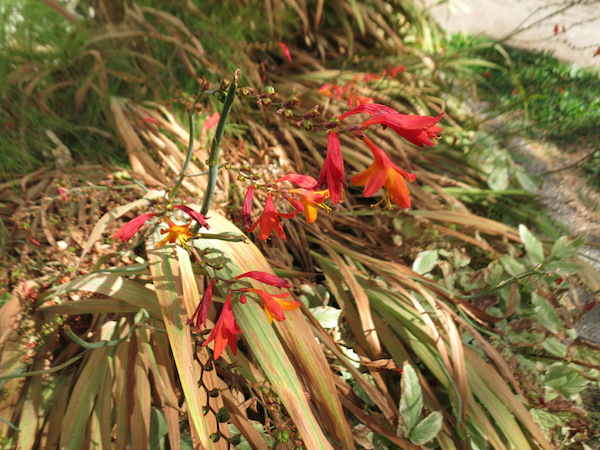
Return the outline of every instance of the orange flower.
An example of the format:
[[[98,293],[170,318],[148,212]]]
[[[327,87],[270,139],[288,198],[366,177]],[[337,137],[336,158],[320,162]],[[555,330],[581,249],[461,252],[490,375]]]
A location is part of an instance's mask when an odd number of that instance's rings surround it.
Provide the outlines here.
[[[411,203],[409,192],[405,182],[405,178],[412,182],[416,180],[416,175],[412,173],[408,173],[401,169],[392,162],[384,151],[371,142],[369,138],[363,137],[362,139],[370,149],[375,159],[373,163],[364,171],[354,176],[350,181],[357,186],[364,186],[364,197],[370,197],[382,187],[386,187],[388,191],[387,194],[390,200],[402,208],[406,208],[410,207]]]
[[[212,341],[214,341],[214,347],[213,351],[215,360],[219,358],[228,344],[231,349],[234,356],[237,354],[237,334],[241,334],[242,331],[237,324],[234,317],[231,302],[231,292],[227,297],[219,318],[208,338],[202,345],[205,346]]]
[[[279,213],[276,209],[272,198],[272,194],[269,193],[266,200],[265,207],[263,212],[255,224],[248,228],[248,232],[252,232],[256,229],[257,225],[260,225],[260,230],[259,239],[264,240],[268,239],[274,230],[279,234],[282,239],[286,239],[284,231],[279,219],[279,217],[287,218],[291,218],[295,216],[297,212],[286,214]]]
[[[177,225],[169,219],[167,217],[166,221],[169,226],[169,228],[165,230],[160,230],[161,234],[166,234],[168,235],[157,245],[157,249],[163,246],[167,243],[173,243],[177,242],[180,246],[185,246],[186,242],[190,237],[194,236],[190,229],[191,223],[184,225]]]
[[[295,188],[288,191],[300,196],[300,200],[304,208],[304,213],[308,223],[312,223],[316,220],[318,212],[317,207],[318,206],[328,211],[332,209],[323,203],[330,195],[328,189],[317,191],[313,191],[301,188]]]
[[[245,290],[255,293],[261,298],[264,311],[270,323],[274,320],[281,321],[285,320],[285,316],[284,311],[291,311],[297,309],[301,306],[301,303],[296,301],[287,301],[282,299],[288,297],[289,293],[286,293],[275,295],[262,290],[251,288],[245,288]]]

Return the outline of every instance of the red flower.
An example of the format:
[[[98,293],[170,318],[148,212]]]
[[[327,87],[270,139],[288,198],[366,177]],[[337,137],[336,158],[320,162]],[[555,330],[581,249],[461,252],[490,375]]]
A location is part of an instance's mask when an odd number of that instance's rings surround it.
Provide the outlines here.
[[[289,50],[287,46],[282,42],[277,42],[277,43],[281,48],[283,55],[289,60],[287,61],[292,61],[292,58]]]
[[[300,195],[301,201],[303,208],[300,210],[304,212],[307,222],[312,223],[316,220],[318,212],[317,206],[321,207],[329,211],[331,209],[326,205],[324,205],[324,201],[330,196],[329,190],[313,191],[301,188],[291,189],[288,192]]]
[[[441,118],[443,113],[436,117],[429,116],[409,115],[401,114],[391,108],[384,105],[371,103],[361,105],[341,115],[338,119],[342,120],[351,115],[362,113],[368,114],[372,117],[360,125],[364,129],[374,124],[379,124],[392,129],[398,134],[410,142],[420,147],[424,145],[433,146],[436,142],[438,138],[437,133],[441,132],[441,128],[435,125]]]
[[[227,297],[219,318],[208,338],[202,345],[205,346],[212,341],[214,341],[214,360],[218,359],[227,345],[231,348],[233,355],[237,355],[237,335],[243,332],[236,323],[231,303],[231,292]]]
[[[202,227],[209,229],[210,227],[207,221],[208,218],[196,211],[187,206],[183,205],[174,205],[173,207],[181,210],[188,215],[194,220]]]
[[[289,214],[284,214],[277,212],[272,198],[272,194],[269,193],[265,205],[265,209],[255,224],[248,229],[249,232],[253,232],[258,225],[260,225],[260,230],[259,239],[264,240],[268,239],[274,229],[279,234],[282,239],[286,239],[284,231],[280,222],[279,217],[287,218],[291,218],[296,215],[297,211]]]
[[[199,333],[201,323],[205,328],[206,326],[208,312],[212,299],[212,293],[214,284],[216,280],[211,279],[207,287],[199,304],[191,318],[190,317],[189,324],[191,325],[195,323],[194,329],[195,333]]]
[[[328,136],[327,154],[319,175],[318,184],[320,186],[327,184],[332,202],[337,205],[342,198],[343,190],[342,185],[347,186],[343,160],[339,138],[339,133],[331,131]]]
[[[190,229],[191,223],[184,225],[177,225],[169,219],[167,217],[166,221],[169,227],[165,231],[164,229],[160,230],[160,234],[167,234],[167,236],[155,247],[159,248],[163,246],[167,243],[173,243],[177,242],[180,246],[185,246],[186,242],[190,237],[194,236]]]
[[[312,189],[316,187],[318,183],[313,177],[306,175],[299,174],[295,173],[291,173],[279,178],[273,183],[277,183],[285,181],[289,181],[293,183],[302,188],[308,189]]]
[[[112,236],[112,239],[119,239],[123,242],[126,242],[133,237],[150,217],[156,216],[156,214],[147,213],[136,217],[125,224]]]
[[[404,65],[400,65],[391,69],[389,73],[390,75],[390,77],[395,78],[398,74],[406,71],[406,67]]]
[[[204,122],[201,129],[201,139],[205,136],[207,131],[219,122],[220,118],[220,116],[219,112],[216,112],[204,121]]]
[[[251,216],[251,211],[253,202],[254,192],[254,185],[251,185],[248,189],[244,200],[241,219],[244,226],[247,230],[251,227],[252,223]]]
[[[337,101],[341,100],[342,95],[343,93],[342,88],[341,88],[337,85],[331,85],[330,83],[326,83],[319,88],[318,91],[322,96],[325,96],[334,99],[334,97]]]
[[[284,311],[289,311],[297,309],[301,306],[301,303],[296,301],[287,301],[282,299],[288,297],[289,293],[274,295],[262,290],[251,288],[246,288],[247,290],[256,294],[261,298],[264,311],[270,323],[275,319],[281,321],[285,320],[285,316]]]
[[[234,277],[234,280],[238,280],[242,278],[250,278],[261,282],[269,285],[281,288],[291,287],[290,283],[286,280],[278,277],[275,275],[264,272],[258,271],[250,271]]]
[[[373,163],[364,171],[354,176],[350,181],[357,186],[365,186],[364,193],[364,197],[370,197],[383,186],[387,188],[390,200],[402,208],[408,208],[411,204],[409,192],[404,179],[405,178],[412,182],[416,179],[416,175],[412,173],[408,173],[401,169],[393,163],[391,161],[384,151],[371,142],[369,138],[363,137],[362,139],[370,149],[375,159]]]

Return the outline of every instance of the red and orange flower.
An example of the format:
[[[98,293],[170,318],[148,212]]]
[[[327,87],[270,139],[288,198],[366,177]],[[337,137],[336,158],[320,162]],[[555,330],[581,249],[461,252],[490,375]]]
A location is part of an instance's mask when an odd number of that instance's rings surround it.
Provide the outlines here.
[[[207,340],[201,345],[205,346],[214,340],[214,346],[213,351],[215,360],[220,357],[224,349],[228,346],[231,348],[233,355],[237,355],[237,334],[241,334],[243,332],[236,323],[231,302],[231,292],[227,297],[220,315],[214,327]]]
[[[351,182],[358,186],[365,186],[364,191],[364,197],[370,197],[382,187],[387,187],[387,194],[392,202],[403,208],[407,208],[411,206],[410,194],[406,184],[405,179],[413,183],[416,178],[415,174],[406,172],[397,166],[392,162],[384,151],[371,142],[370,138],[364,137],[362,139],[370,149],[375,159],[373,163],[364,171],[352,177]]]

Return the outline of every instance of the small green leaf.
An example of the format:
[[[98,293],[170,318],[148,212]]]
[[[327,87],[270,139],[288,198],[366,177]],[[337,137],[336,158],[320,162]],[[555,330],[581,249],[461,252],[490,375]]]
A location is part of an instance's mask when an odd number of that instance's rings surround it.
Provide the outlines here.
[[[570,275],[578,273],[582,268],[580,264],[568,262],[560,261],[553,261],[544,265],[544,270],[547,272],[551,272],[557,275],[563,276],[564,275]]]
[[[416,258],[413,264],[413,270],[420,274],[424,274],[429,272],[437,265],[438,259],[439,254],[437,249],[435,250],[427,250],[419,253]]]
[[[551,366],[546,375],[546,385],[554,389],[566,397],[569,397],[579,393],[590,383],[585,377],[575,370],[561,363],[558,363]]]
[[[522,188],[526,191],[531,193],[535,193],[539,189],[540,181],[540,177],[527,173],[524,169],[518,166],[515,172],[515,177],[518,182]]]
[[[509,182],[508,171],[507,167],[499,166],[494,168],[488,178],[488,185],[492,190],[497,191],[504,190],[508,188]]]
[[[436,411],[430,414],[415,426],[409,436],[409,440],[416,445],[423,445],[433,440],[442,428],[442,416],[440,412]]]
[[[524,224],[520,224],[518,228],[519,230],[520,236],[525,246],[526,251],[528,255],[534,263],[538,264],[543,262],[544,260],[543,248],[541,243],[529,230]]]
[[[333,328],[338,326],[339,322],[339,317],[342,311],[339,309],[327,306],[318,306],[320,307],[310,308],[310,310],[314,317],[320,324],[324,328]]]
[[[408,362],[404,362],[403,368],[401,386],[402,391],[401,395],[399,412],[403,420],[403,427],[401,423],[399,427],[405,436],[409,436],[420,419],[423,406],[422,392],[418,376],[414,368]]]
[[[543,297],[535,292],[532,292],[532,303],[535,308],[535,316],[536,320],[552,333],[557,333],[559,328],[562,328],[562,321],[556,312],[554,307]]]
[[[554,242],[551,251],[549,258],[551,260],[569,258],[575,255],[581,247],[585,242],[585,236],[579,236],[574,239],[568,236],[562,236]]]
[[[562,358],[566,358],[568,349],[566,345],[554,338],[550,337],[545,340],[543,344],[543,348],[549,353],[554,356]]]

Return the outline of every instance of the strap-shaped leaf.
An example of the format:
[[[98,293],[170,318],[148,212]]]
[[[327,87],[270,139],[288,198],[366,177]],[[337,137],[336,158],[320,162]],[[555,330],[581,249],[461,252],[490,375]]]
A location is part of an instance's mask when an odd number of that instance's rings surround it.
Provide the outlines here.
[[[182,295],[179,266],[176,249],[170,245],[156,249],[156,244],[162,238],[156,233],[147,240],[147,250],[150,268],[169,341],[188,408],[190,426],[197,438],[202,448],[213,448],[212,442],[209,437],[211,433],[202,410],[203,404],[198,387],[196,375],[194,368],[193,348],[190,331],[184,306],[180,303]]]
[[[269,324],[262,309],[256,303],[248,302],[244,304],[235,304],[234,309],[235,317],[252,351],[296,425],[307,448],[331,448],[306,399],[306,394],[274,328]],[[251,243],[243,242],[231,242],[215,239],[200,239],[193,243],[200,249],[210,249],[226,260],[226,267],[218,272],[221,277],[234,276],[248,271],[255,270],[272,273],[272,269],[258,248]],[[338,440],[343,440],[345,448],[354,448],[349,431],[345,436],[343,430],[349,430],[337,395],[331,395],[331,391],[321,393],[315,398],[328,399],[329,403],[322,405],[333,420],[337,422],[339,433],[334,429],[330,431]],[[209,211],[211,233],[222,233],[243,234],[231,222],[214,211]],[[288,346],[299,345],[293,339],[300,339],[305,347],[317,346],[313,334],[285,333],[281,339],[286,340]],[[313,370],[318,370],[321,378],[331,377],[329,371],[315,365],[311,360],[298,361]],[[297,323],[305,318],[300,314],[293,310],[286,320],[293,320]],[[324,391],[333,387],[332,382],[317,385],[317,389]],[[265,285],[253,281],[257,288],[268,289]],[[315,354],[321,350],[312,349]],[[305,356],[310,353],[302,352]]]

